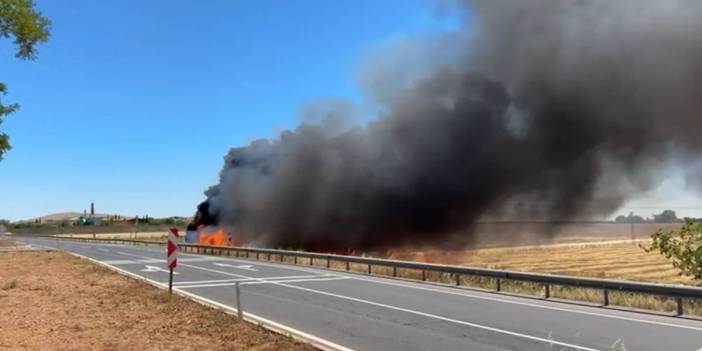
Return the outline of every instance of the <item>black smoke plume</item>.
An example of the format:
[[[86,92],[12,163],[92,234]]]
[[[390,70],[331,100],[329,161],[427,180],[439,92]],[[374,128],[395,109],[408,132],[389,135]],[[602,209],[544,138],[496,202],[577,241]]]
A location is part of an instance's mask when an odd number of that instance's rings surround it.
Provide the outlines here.
[[[219,183],[206,191],[206,218],[212,218],[244,239],[262,245],[316,249],[347,247],[363,249],[413,244],[465,243],[471,241],[471,227],[478,219],[489,218],[562,220],[606,215],[617,209],[629,196],[654,187],[664,175],[662,168],[671,160],[693,160],[702,150],[702,1],[587,1],[533,0],[463,2],[464,23],[456,45],[464,46],[454,64],[437,67],[397,95],[376,120],[363,127],[332,134],[322,125],[303,124],[273,140],[259,140],[228,152]]]

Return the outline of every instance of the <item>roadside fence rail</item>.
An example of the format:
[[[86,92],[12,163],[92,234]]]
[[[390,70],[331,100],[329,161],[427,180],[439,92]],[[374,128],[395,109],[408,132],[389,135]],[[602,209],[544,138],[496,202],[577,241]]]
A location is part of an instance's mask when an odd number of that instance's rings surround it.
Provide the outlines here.
[[[244,247],[218,246],[197,244],[180,243],[178,247],[180,251],[187,253],[225,256],[269,261],[322,268],[418,281],[435,282],[430,276],[435,277],[438,273],[440,282],[456,286],[474,287],[476,281],[482,290],[491,290],[496,292],[511,293],[506,287],[511,283],[531,284],[532,288],[527,295],[544,299],[579,300],[554,296],[555,287],[565,287],[573,289],[589,289],[601,292],[599,306],[606,307],[611,305],[610,293],[625,293],[649,295],[674,300],[674,315],[681,316],[685,314],[685,301],[690,300],[696,303],[702,302],[702,287],[582,277],[460,266],[343,255],[272,249]],[[165,245],[165,242],[144,240],[42,236],[56,240],[109,244],[134,245]]]

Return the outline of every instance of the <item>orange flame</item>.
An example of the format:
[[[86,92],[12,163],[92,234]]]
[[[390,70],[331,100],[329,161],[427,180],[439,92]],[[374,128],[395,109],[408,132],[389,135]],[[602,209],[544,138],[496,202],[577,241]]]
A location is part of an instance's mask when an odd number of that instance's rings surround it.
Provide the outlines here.
[[[233,246],[237,245],[236,241],[233,239],[232,235],[221,228],[202,227],[198,229],[199,234],[198,237],[198,243],[206,245],[229,246]]]

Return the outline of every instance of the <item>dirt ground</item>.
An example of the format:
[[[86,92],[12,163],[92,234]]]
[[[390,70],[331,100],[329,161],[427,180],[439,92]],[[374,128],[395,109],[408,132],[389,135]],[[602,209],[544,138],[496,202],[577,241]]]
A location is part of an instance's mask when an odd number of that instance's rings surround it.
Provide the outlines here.
[[[238,321],[235,317],[174,295],[170,300],[167,292],[123,276],[84,260],[60,252],[9,252],[0,254],[0,346],[0,350],[261,350],[314,350],[314,348],[248,323]]]
[[[13,240],[7,239],[0,239],[0,247],[11,247],[16,245],[16,244]]]

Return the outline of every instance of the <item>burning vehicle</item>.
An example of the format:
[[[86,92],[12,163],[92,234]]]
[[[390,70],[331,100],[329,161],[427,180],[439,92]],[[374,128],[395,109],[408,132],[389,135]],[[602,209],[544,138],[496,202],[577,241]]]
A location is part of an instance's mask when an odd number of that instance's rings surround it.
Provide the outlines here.
[[[209,202],[204,202],[199,205],[192,222],[187,225],[185,240],[188,243],[222,246],[240,246],[241,243],[237,241],[232,233],[223,228],[218,226],[217,217],[209,212]]]

